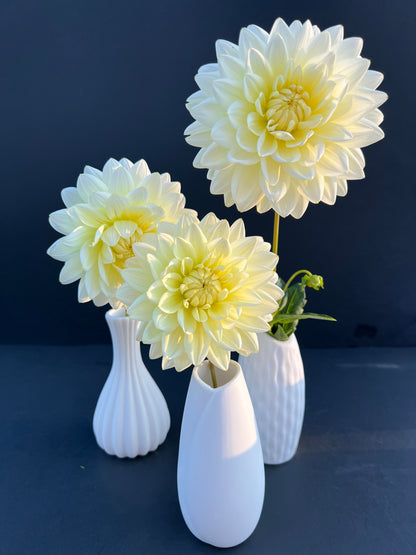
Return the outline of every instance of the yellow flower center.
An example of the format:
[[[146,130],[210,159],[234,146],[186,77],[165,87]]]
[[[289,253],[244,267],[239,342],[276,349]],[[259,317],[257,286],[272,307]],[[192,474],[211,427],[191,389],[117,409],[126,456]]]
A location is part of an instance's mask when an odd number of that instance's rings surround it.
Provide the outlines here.
[[[115,257],[115,263],[119,268],[124,268],[126,260],[134,255],[133,248],[133,244],[140,241],[141,237],[143,233],[141,229],[137,229],[130,237],[126,238],[121,237],[116,245],[112,247],[113,252]]]
[[[309,100],[309,94],[299,85],[293,84],[285,88],[275,91],[270,95],[266,110],[267,128],[270,133],[281,131],[290,132],[296,129],[298,123],[303,121],[309,117],[311,113],[311,109],[306,102]]]
[[[206,309],[211,307],[217,300],[222,300],[226,293],[222,288],[220,278],[214,270],[203,265],[199,264],[185,277],[180,287],[184,300],[184,304],[187,309],[189,306],[202,308]]]

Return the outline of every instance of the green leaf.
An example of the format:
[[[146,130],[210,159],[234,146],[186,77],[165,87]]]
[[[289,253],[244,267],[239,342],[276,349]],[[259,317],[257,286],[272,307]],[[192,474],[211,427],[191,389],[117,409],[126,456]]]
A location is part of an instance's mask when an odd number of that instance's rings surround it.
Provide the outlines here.
[[[311,319],[331,321],[335,321],[337,320],[328,315],[311,313],[295,314],[283,314],[277,313],[273,319],[273,323],[284,323],[293,322],[297,320]]]

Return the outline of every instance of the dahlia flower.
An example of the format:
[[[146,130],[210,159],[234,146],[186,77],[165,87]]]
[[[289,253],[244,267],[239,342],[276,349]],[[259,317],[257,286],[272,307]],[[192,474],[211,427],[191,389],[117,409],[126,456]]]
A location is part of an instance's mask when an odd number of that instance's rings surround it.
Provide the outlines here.
[[[206,357],[217,367],[227,371],[230,360],[230,351],[234,350],[243,355],[258,351],[257,333],[270,330],[269,322],[277,308],[277,300],[284,294],[276,284],[278,278],[274,268],[277,262],[277,256],[270,252],[270,244],[264,242],[261,237],[246,237],[243,221],[238,219],[231,227],[226,220],[219,220],[212,212],[201,221],[185,216],[175,225],[161,224],[158,234],[148,236],[146,242],[133,244],[135,256],[127,260],[125,269],[121,271],[124,283],[117,292],[118,298],[129,307],[127,315],[140,321],[137,338],[150,345],[150,358],[163,357],[162,365],[164,369],[174,366],[179,372],[191,365],[199,365]]]
[[[100,306],[109,302],[115,307],[120,304],[116,299],[116,291],[123,281],[120,271],[125,267],[127,259],[133,255],[132,246],[135,242],[140,242],[146,234],[155,233],[161,221],[176,222],[184,212],[185,199],[180,190],[180,183],[171,181],[169,174],[151,173],[145,161],[141,160],[134,164],[125,157],[119,161],[109,158],[102,171],[86,166],[83,173],[78,177],[77,186],[62,189],[62,198],[66,208],[53,212],[48,219],[53,228],[64,235],[53,244],[47,251],[50,256],[65,263],[60,273],[59,279],[62,284],[69,284],[79,279],[78,296],[79,303],[93,300],[95,305]]]
[[[339,25],[322,31],[308,21],[303,24],[296,20],[289,26],[281,19],[277,19],[269,33],[254,25],[241,29],[238,45],[221,39],[216,42],[217,62],[202,66],[195,78],[200,90],[188,97],[187,108],[196,121],[185,130],[188,143],[200,148],[194,162],[196,168],[207,168],[213,194],[223,194],[226,206],[236,205],[241,212],[256,206],[260,214],[272,208],[280,216],[301,217],[310,202],[334,204],[336,197],[347,194],[347,180],[364,178],[364,159],[361,148],[379,140],[384,136],[379,126],[384,117],[378,108],[387,98],[386,93],[376,90],[384,76],[380,73],[369,69],[370,61],[361,57],[362,38],[343,38],[343,27]]]

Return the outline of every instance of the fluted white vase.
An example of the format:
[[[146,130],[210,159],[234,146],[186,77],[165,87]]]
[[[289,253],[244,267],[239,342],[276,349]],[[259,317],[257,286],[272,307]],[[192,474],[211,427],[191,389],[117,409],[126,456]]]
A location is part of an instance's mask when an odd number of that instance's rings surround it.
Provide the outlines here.
[[[144,455],[156,449],[165,439],[170,427],[170,415],[165,399],[143,362],[141,355],[140,344],[136,339],[138,322],[125,316],[125,309],[113,310],[106,311],[105,317],[111,333],[113,348],[113,361],[111,370],[99,397],[93,419],[93,429],[98,444],[106,453],[120,457],[133,457]]]
[[[258,335],[259,343],[259,352],[246,357],[240,356],[239,361],[243,371],[254,408],[263,451],[264,463],[269,464],[281,464],[290,460],[296,453],[302,429],[305,406],[305,383],[303,363],[296,337],[293,333],[287,341],[278,341],[266,333]]]
[[[227,372],[216,369],[218,387],[213,389],[207,360],[193,370],[186,400],[181,429],[177,474],[179,501],[184,520],[192,533],[200,540],[217,547],[230,547],[240,544],[252,534],[259,520],[263,505],[265,480],[262,452],[253,408],[240,365],[232,360]]]

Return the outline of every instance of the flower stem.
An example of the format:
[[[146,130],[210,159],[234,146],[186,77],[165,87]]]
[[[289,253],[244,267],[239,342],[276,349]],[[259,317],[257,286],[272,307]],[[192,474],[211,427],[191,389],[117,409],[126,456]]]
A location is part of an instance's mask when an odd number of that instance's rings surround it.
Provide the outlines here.
[[[312,275],[310,271],[306,270],[299,270],[292,275],[286,283],[286,284],[283,290],[285,293],[293,279],[300,274],[306,274],[310,276]]]
[[[217,388],[217,382],[214,365],[213,364],[210,360],[209,363],[209,367],[211,375],[212,382],[213,384],[213,388]]]
[[[280,218],[279,214],[275,211],[274,217],[274,221],[273,242],[273,251],[277,256],[278,252],[278,248],[279,228],[279,224]]]

